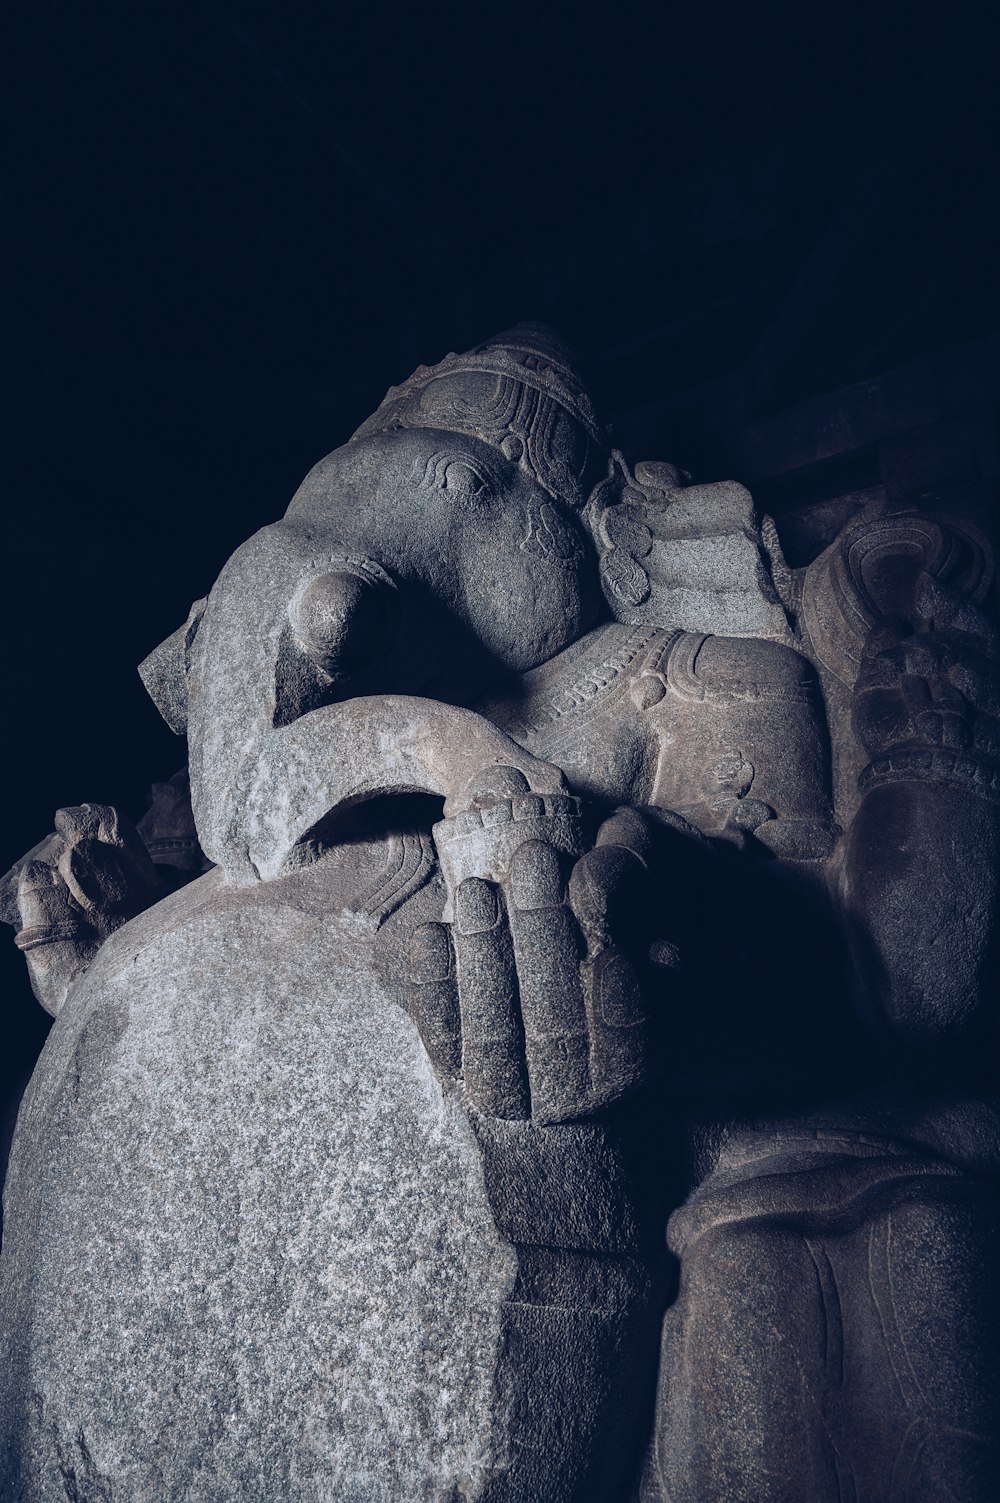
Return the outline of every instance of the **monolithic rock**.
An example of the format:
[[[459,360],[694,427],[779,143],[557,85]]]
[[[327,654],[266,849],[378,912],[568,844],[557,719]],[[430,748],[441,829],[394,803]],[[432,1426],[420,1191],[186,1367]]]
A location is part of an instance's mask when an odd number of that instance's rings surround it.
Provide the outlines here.
[[[550,329],[524,324],[468,353],[419,370],[303,482],[286,515],[237,549],[210,592],[140,668],[151,697],[188,746],[187,771],[160,785],[139,827],[105,805],[68,810],[0,887],[39,1000],[57,1018],[21,1108],[4,1206],[1,1494],[22,1503],[271,1500],[287,1503],[782,1503],[993,1498],[998,1465],[995,1279],[1000,1131],[992,1081],[1000,757],[998,641],[985,614],[991,550],[971,526],[875,503],[805,568],[787,566],[773,526],[739,484],[696,485],[668,463],[630,462],[610,446],[570,356]]]

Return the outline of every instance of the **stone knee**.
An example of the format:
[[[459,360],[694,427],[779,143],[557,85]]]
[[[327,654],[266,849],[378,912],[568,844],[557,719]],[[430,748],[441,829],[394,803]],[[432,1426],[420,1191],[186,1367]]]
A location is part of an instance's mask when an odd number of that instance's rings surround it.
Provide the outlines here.
[[[837,1457],[823,1419],[827,1348],[824,1303],[814,1256],[806,1239],[796,1231],[755,1223],[714,1227],[684,1251],[679,1298],[665,1317],[654,1441],[642,1493],[644,1503],[825,1503],[840,1500]]]
[[[981,1503],[994,1499],[1000,1466],[1000,1295],[995,1274],[1000,1258],[1000,1214],[991,1202],[966,1199],[909,1200],[882,1213],[847,1237],[825,1239],[830,1266],[846,1296],[843,1426],[852,1438],[857,1473],[867,1481],[864,1495],[891,1503],[937,1503],[941,1500]]]
[[[798,1226],[762,1219],[716,1225],[684,1246],[680,1293],[664,1324],[654,1446],[647,1465],[642,1503],[837,1503],[845,1495],[866,1503],[990,1503],[1000,1467],[1000,1389],[995,1352],[1000,1348],[1000,1296],[993,1271],[1000,1261],[1000,1216],[991,1202],[970,1199],[951,1181],[951,1194],[904,1199],[858,1220],[796,1216]]]

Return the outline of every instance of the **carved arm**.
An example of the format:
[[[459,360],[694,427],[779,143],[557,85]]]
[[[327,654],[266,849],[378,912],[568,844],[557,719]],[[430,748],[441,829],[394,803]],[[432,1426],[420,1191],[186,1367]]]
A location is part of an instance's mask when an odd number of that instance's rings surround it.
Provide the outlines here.
[[[840,887],[863,1012],[899,1040],[916,1047],[955,1043],[980,1021],[988,1002],[997,910],[1000,831],[1000,657],[996,633],[976,603],[989,583],[989,552],[979,535],[934,519],[901,514],[855,524],[810,570],[804,598],[809,631],[821,661],[849,686],[851,722],[857,755],[859,803],[843,849]]]

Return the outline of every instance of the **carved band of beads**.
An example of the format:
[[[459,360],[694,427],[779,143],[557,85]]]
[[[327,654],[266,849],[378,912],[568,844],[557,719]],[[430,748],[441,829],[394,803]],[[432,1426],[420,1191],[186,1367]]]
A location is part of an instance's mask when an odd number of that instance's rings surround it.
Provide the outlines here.
[[[1000,802],[1000,763],[987,759],[968,756],[947,748],[921,745],[903,745],[877,758],[864,769],[858,780],[859,791],[863,796],[877,787],[892,783],[914,781],[950,784],[991,801]]]

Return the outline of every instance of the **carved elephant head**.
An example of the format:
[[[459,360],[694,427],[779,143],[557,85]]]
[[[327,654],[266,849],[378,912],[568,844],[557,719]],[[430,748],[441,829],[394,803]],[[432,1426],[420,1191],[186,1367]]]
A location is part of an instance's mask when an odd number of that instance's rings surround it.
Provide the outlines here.
[[[577,513],[605,456],[586,398],[564,353],[547,330],[524,326],[465,356],[453,356],[394,390],[352,441],[314,467],[281,520],[250,538],[229,560],[208,597],[140,669],[152,696],[174,728],[188,732],[193,805],[201,843],[210,858],[244,881],[278,874],[294,849],[333,809],[380,793],[419,790],[443,794],[459,808],[467,781],[491,766],[515,767],[537,793],[556,791],[559,777],[466,707],[488,683],[546,661],[595,623],[602,603],[594,549]]]

